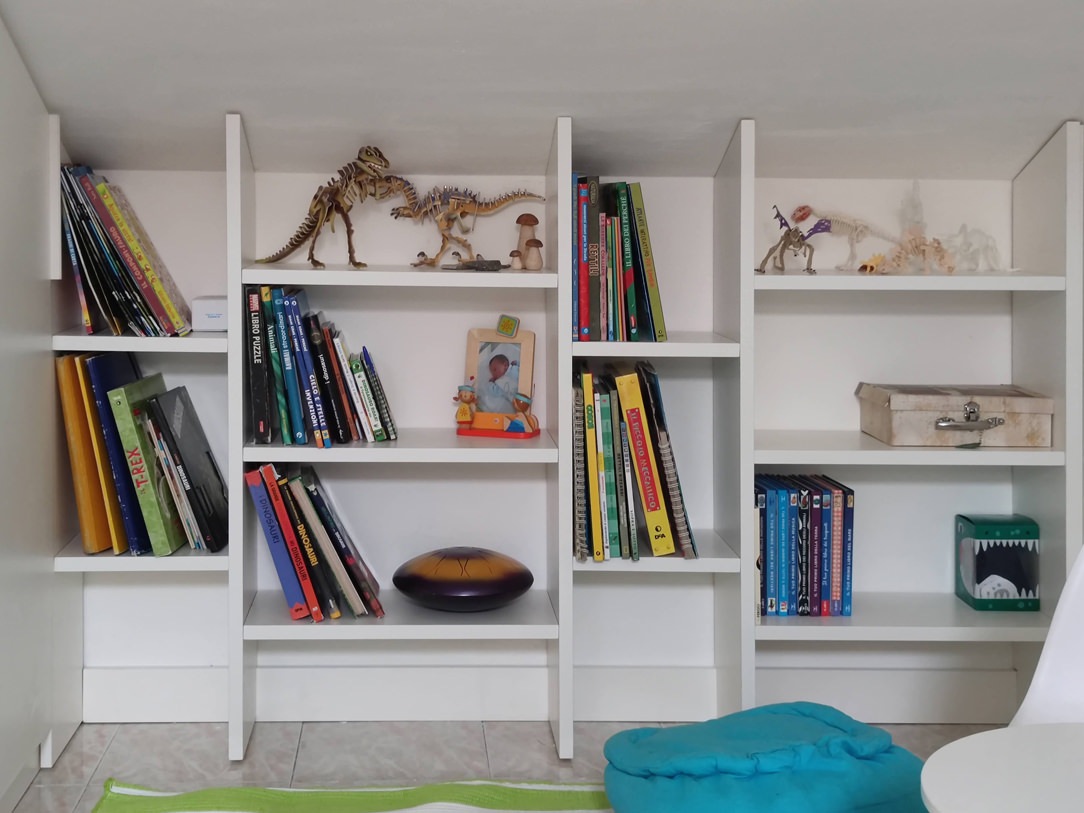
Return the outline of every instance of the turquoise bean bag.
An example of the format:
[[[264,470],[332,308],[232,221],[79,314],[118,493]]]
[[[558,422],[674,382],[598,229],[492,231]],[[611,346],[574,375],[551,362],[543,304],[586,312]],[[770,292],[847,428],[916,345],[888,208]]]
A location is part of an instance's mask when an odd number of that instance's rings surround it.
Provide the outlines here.
[[[856,721],[833,707],[805,702],[763,706],[700,723],[666,728],[638,728],[614,734],[604,745],[606,791],[616,813],[875,813],[926,813],[920,795],[921,760],[903,748],[894,746],[887,731]]]

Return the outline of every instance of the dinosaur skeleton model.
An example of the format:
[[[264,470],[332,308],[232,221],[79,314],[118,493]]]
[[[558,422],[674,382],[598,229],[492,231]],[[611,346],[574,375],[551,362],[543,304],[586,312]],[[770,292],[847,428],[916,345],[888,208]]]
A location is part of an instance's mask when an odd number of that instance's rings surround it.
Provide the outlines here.
[[[938,265],[945,274],[953,274],[955,270],[955,262],[953,254],[945,249],[940,240],[927,237],[916,229],[905,232],[897,247],[881,267],[881,273],[912,273],[913,266],[918,265],[924,274],[929,274],[933,265]]]
[[[834,234],[846,237],[849,245],[849,253],[845,262],[837,266],[837,270],[846,271],[854,270],[857,257],[856,245],[872,235],[895,245],[899,242],[896,237],[878,229],[863,221],[837,213],[819,213],[808,205],[800,205],[792,212],[792,219],[797,223],[801,223],[811,217],[817,218],[815,224],[805,235],[806,239],[819,233]]]
[[[460,232],[465,234],[473,230],[474,220],[468,225],[466,218],[472,218],[493,213],[515,202],[523,200],[545,200],[542,196],[520,190],[506,193],[490,199],[483,199],[471,191],[453,187],[435,187],[421,198],[413,185],[398,176],[385,176],[406,199],[406,204],[393,208],[391,215],[397,219],[405,217],[423,222],[427,217],[434,221],[441,234],[441,245],[435,256],[430,257],[424,252],[419,252],[418,258],[412,265],[435,266],[453,241],[467,254],[467,260],[475,260],[475,255],[470,243],[465,239],[452,233],[453,226],[458,226]]]
[[[317,238],[326,223],[334,233],[335,218],[337,214],[341,216],[346,228],[350,264],[355,268],[362,268],[366,265],[356,259],[353,237],[354,230],[348,214],[355,203],[360,203],[371,196],[380,200],[396,191],[391,185],[382,183],[384,170],[389,167],[389,163],[380,149],[374,146],[364,146],[358,151],[358,158],[338,170],[338,178],[334,177],[318,188],[311,201],[308,214],[287,244],[277,252],[255,261],[259,263],[272,263],[283,259],[298,249],[304,242],[309,241],[308,260],[315,269],[325,268],[324,264],[315,258],[314,253]]]
[[[791,251],[794,256],[804,255],[806,259],[806,265],[805,270],[808,275],[817,273],[812,267],[814,248],[806,242],[807,238],[815,233],[816,226],[807,233],[803,233],[799,228],[791,226],[786,219],[780,212],[777,206],[772,206],[775,212],[774,216],[783,232],[782,236],[769,250],[756,270],[756,273],[765,273],[765,267],[774,254],[773,268],[781,272],[785,272],[784,257],[786,252]]]

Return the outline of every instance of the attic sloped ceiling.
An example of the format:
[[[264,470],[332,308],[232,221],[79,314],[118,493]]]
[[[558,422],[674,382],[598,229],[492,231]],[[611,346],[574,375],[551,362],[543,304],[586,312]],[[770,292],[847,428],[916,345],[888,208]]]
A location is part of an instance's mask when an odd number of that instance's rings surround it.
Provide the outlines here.
[[[1011,178],[1063,120],[1084,116],[1084,3],[1077,0],[915,0],[888,2],[881,0],[669,0],[460,0],[309,0],[0,0],[0,12],[49,109],[61,115],[63,138],[72,158],[105,167],[219,170],[224,164],[223,115],[241,112],[258,170],[330,172],[356,153],[362,142],[380,145],[398,171],[457,174],[535,174],[544,171],[555,116],[573,116],[576,165],[598,173],[711,175],[740,117],[758,120],[758,169],[766,174]]]

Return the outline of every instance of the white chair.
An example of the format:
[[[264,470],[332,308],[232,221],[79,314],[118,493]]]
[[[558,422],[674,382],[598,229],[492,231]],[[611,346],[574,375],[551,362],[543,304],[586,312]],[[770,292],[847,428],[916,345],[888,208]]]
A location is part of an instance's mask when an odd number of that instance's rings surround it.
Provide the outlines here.
[[[1011,722],[1010,726],[1050,723],[1084,723],[1084,552],[1077,557],[1059,599],[1033,678],[1023,702]]]

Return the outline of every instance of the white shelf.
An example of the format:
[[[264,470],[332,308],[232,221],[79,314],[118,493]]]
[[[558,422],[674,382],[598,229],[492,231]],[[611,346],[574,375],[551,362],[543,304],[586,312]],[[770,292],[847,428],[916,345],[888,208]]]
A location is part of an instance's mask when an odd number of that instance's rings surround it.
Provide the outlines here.
[[[282,446],[277,444],[265,445],[245,444],[242,457],[245,462],[352,463],[556,463],[558,459],[557,445],[545,430],[536,438],[513,440],[494,438],[458,436],[453,428],[399,428],[397,440],[387,442],[338,444],[328,448],[317,447],[311,444]]]
[[[602,562],[596,562],[590,559],[584,562],[574,561],[574,571],[603,574],[616,573],[685,573],[692,574],[715,573],[738,573],[740,569],[740,558],[714,530],[694,530],[693,534],[700,555],[698,559],[688,560],[676,555],[659,557],[643,556],[638,560],[612,559]]]
[[[372,265],[358,270],[346,264],[328,264],[325,269],[314,269],[307,263],[264,265],[247,265],[242,272],[242,283],[276,286],[302,286],[306,287],[331,286],[439,287],[462,288],[557,288],[557,274],[552,271],[515,271],[508,269],[495,272],[455,271],[406,265]]]
[[[559,637],[556,616],[546,591],[533,589],[504,608],[474,613],[442,612],[421,607],[406,599],[393,588],[381,590],[380,599],[387,615],[380,620],[372,617],[348,618],[346,613],[339,619],[314,623],[306,619],[294,621],[290,618],[281,590],[262,590],[257,593],[247,614],[244,626],[244,639],[268,641],[392,640],[553,640]]]
[[[187,353],[226,354],[228,345],[227,334],[223,332],[194,332],[182,337],[140,337],[132,335],[115,336],[107,334],[88,335],[80,327],[53,335],[52,349],[56,351],[101,352]]]
[[[712,332],[670,331],[667,342],[572,342],[572,353],[573,357],[600,358],[616,357],[651,358],[735,358],[740,356],[740,343]]]
[[[825,269],[814,275],[808,275],[799,271],[785,274],[756,274],[754,280],[754,290],[791,291],[925,291],[1065,291],[1066,281],[1063,275],[1028,274],[1021,272],[960,272],[950,275],[869,275]]]
[[[161,557],[150,555],[133,556],[129,553],[115,556],[110,550],[95,554],[83,553],[81,536],[77,536],[54,557],[54,572],[114,573],[135,572],[226,572],[228,568],[228,548],[216,553],[195,550],[186,546],[179,549],[169,556]]]
[[[882,465],[905,466],[1064,466],[1065,451],[1049,448],[1007,448],[985,447],[974,449],[960,449],[949,447],[912,447],[890,446],[860,431],[758,430],[755,434],[755,449],[754,462],[759,465]]]
[[[854,614],[849,617],[762,617],[755,631],[757,641],[904,641],[927,642],[1039,642],[1044,640],[1050,621],[1048,612],[1006,612],[976,611],[952,594],[926,593],[858,593],[853,598]]]

